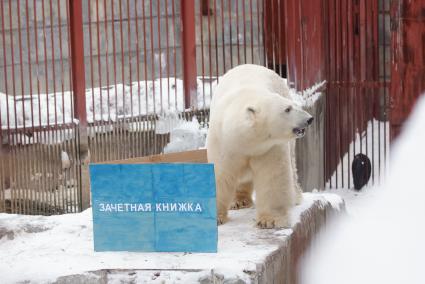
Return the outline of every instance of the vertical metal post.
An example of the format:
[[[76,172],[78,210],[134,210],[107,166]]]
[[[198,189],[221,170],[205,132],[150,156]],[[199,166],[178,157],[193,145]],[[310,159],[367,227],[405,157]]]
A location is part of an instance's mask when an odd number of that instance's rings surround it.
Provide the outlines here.
[[[210,13],[211,9],[210,0],[201,0],[201,4],[200,2],[201,7],[201,11],[203,16],[208,16]]]
[[[196,45],[195,22],[195,0],[180,0],[181,6],[182,44],[183,68],[183,82],[185,98],[185,108],[197,108],[197,84],[196,51]]]
[[[81,191],[81,209],[84,210],[90,206],[90,187],[88,171],[88,164],[90,160],[88,148],[87,123],[86,103],[85,92],[85,77],[84,54],[84,42],[82,11],[82,0],[69,0],[70,14],[70,29],[71,45],[72,67],[72,81],[74,105],[74,117],[79,120],[78,128],[79,158],[80,163]]]

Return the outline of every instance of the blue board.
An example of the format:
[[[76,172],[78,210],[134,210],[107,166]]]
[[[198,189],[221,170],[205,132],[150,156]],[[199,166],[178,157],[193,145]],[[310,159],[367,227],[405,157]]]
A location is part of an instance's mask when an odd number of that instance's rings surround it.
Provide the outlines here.
[[[213,164],[91,164],[90,171],[93,215],[94,247],[95,251],[197,252],[217,252],[216,196],[214,172]]]

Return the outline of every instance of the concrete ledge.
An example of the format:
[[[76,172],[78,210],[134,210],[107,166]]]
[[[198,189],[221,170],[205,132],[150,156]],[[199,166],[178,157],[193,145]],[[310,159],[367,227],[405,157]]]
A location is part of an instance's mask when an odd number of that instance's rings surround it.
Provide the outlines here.
[[[317,193],[306,193],[302,204],[292,209],[291,216],[293,225],[291,229],[275,230],[277,229],[263,230],[255,228],[255,209],[232,210],[229,222],[219,227],[218,254],[167,253],[93,252],[91,217],[91,211],[87,209],[84,213],[49,217],[0,214],[0,229],[7,231],[15,231],[12,239],[5,236],[0,240],[0,258],[7,261],[0,263],[0,274],[7,283],[11,282],[88,283],[243,283],[297,283],[297,262],[317,231],[325,226],[329,218],[345,209],[343,200],[338,195]],[[33,230],[29,233],[22,229],[28,226],[40,226],[44,230]],[[21,247],[23,240],[27,249],[23,251]]]

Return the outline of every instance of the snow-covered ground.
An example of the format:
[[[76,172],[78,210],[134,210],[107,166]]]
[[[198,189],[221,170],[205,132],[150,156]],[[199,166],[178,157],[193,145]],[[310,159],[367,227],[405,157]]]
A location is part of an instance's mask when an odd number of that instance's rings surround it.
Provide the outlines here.
[[[303,279],[305,284],[338,283],[425,283],[424,265],[425,261],[425,208],[424,204],[425,196],[423,176],[424,172],[425,150],[425,95],[418,102],[411,116],[405,125],[401,135],[392,147],[389,174],[387,179],[381,187],[368,188],[365,193],[360,193],[360,199],[351,198],[352,206],[351,214],[340,219],[320,236],[308,255],[304,264]],[[349,196],[353,193],[345,190],[340,192]]]
[[[218,252],[214,254],[190,253],[93,252],[93,241],[92,214],[90,209],[81,213],[47,217],[43,216],[29,216],[5,214],[0,214],[0,271],[1,283],[12,283],[28,280],[35,283],[53,281],[59,276],[83,273],[89,271],[105,269],[195,270],[210,271],[211,269],[228,277],[239,277],[249,282],[249,274],[242,271],[256,271],[256,265],[263,262],[268,255],[279,247],[279,245],[291,235],[293,229],[273,230],[263,230],[255,227],[255,210],[250,208],[230,212],[230,221],[219,227]],[[302,204],[294,208],[291,212],[291,219],[293,226],[300,221],[300,216],[317,201],[324,205],[329,203],[335,208],[339,209],[343,202],[337,195],[322,193],[306,193]],[[186,274],[182,272],[169,274],[165,273],[155,278],[154,274],[147,274],[147,283],[161,283],[168,278],[169,283],[193,283],[198,281],[200,274],[196,273]]]
[[[231,212],[231,222],[219,227],[218,254],[153,253],[95,253],[93,249],[92,220],[91,211],[87,210],[81,213],[47,217],[0,214],[0,282],[8,283],[29,280],[40,282],[51,281],[62,275],[67,275],[102,269],[185,269],[208,270],[212,267],[219,272],[237,276],[238,272],[255,270],[257,263],[261,263],[269,253],[276,249],[277,243],[269,241],[271,236],[283,241],[292,233],[292,229],[282,230],[261,230],[255,228],[255,214],[253,208]],[[185,122],[178,119],[175,113],[180,110],[178,101],[176,109],[170,109],[168,119],[166,114],[158,120],[155,131],[159,133],[171,133],[171,143],[165,148],[168,152],[196,149],[204,146],[206,129],[196,121]],[[130,101],[123,100],[117,104],[112,116],[103,111],[108,109],[104,95],[107,91],[103,88],[87,95],[87,101],[93,93],[95,112],[88,110],[88,116],[95,120],[113,120],[113,116],[124,117],[131,114]],[[299,222],[300,214],[310,206],[315,200],[330,201],[336,206],[340,206],[341,200],[338,196],[325,193],[306,193],[304,203],[293,210],[292,214],[293,224]],[[179,272],[171,274],[164,273],[159,276],[149,275],[146,281],[160,283],[164,280],[179,281],[184,284],[198,281],[199,273],[187,274]],[[303,93],[298,94],[292,90],[291,94],[302,106],[308,106],[322,95],[316,92],[325,82],[321,82]],[[147,112],[153,110],[153,104],[142,104],[139,97],[133,104],[133,113],[147,107]],[[41,116],[41,125],[54,122],[55,117]],[[18,127],[28,122],[26,118],[19,121],[19,114],[17,120]],[[109,90],[110,98],[115,92],[115,86]],[[64,112],[65,116],[70,115],[71,110],[66,108]],[[87,103],[88,108],[93,105],[92,100]],[[205,106],[209,105],[209,101],[205,100]],[[247,273],[245,280],[250,281]],[[124,90],[129,86],[121,86]],[[49,99],[49,105],[53,101]],[[2,120],[4,113],[2,108]]]
[[[376,197],[379,192],[379,188],[375,187],[366,187],[359,191],[352,188],[326,189],[324,192],[338,195],[344,200],[347,214],[351,216],[355,216],[357,214],[362,212],[364,208],[367,204],[368,200],[376,198]],[[317,190],[313,190],[313,192],[318,192]]]

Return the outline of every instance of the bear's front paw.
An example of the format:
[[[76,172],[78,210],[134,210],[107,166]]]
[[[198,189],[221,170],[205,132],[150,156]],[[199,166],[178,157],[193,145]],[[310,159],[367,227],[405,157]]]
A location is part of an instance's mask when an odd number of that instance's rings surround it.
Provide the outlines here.
[[[221,225],[227,222],[228,221],[228,217],[226,215],[222,214],[218,214],[217,217],[217,225]]]
[[[264,215],[257,218],[257,226],[262,229],[281,228],[288,228],[291,226],[289,220],[288,216],[283,217],[279,217],[267,215]]]
[[[249,208],[253,206],[253,202],[251,197],[247,197],[245,198],[241,198],[235,199],[233,203],[231,204],[230,209],[232,210],[236,210],[244,208]]]

